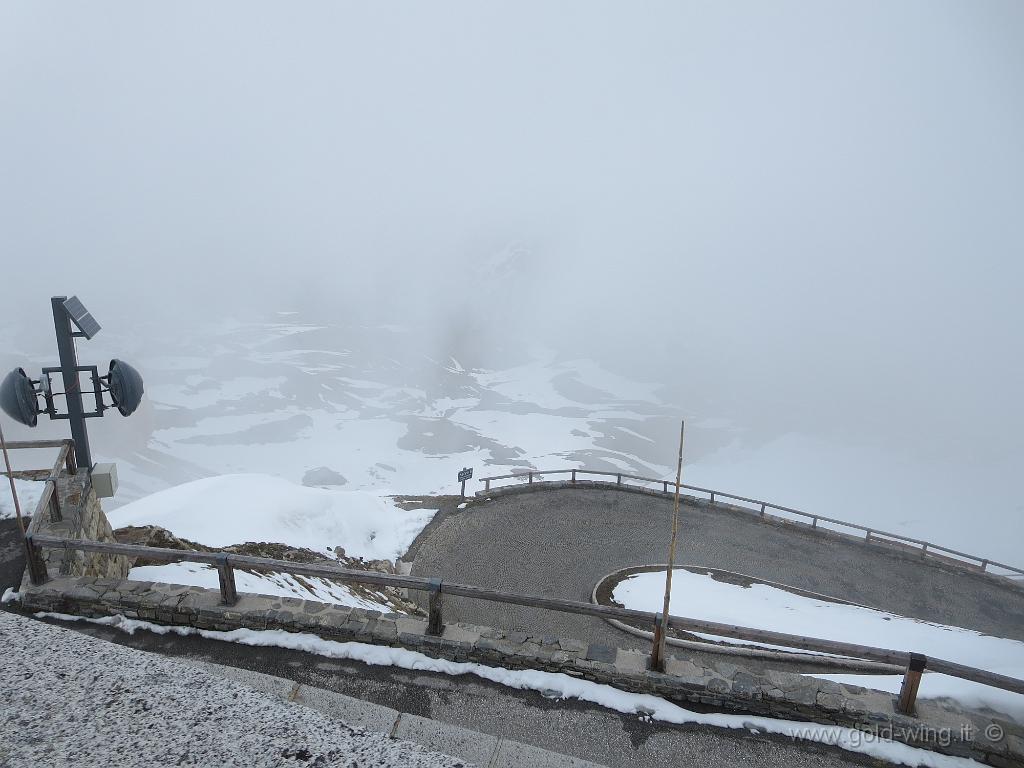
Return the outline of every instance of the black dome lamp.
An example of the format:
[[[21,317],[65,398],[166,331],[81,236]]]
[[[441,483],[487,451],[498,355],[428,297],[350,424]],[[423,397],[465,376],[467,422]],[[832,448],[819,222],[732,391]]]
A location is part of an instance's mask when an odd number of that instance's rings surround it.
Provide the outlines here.
[[[118,359],[111,360],[107,376],[100,376],[97,367],[79,365],[75,347],[75,338],[91,339],[101,328],[77,297],[66,298],[62,296],[51,299],[60,366],[43,368],[41,379],[33,381],[22,368],[13,369],[0,383],[0,408],[16,421],[28,427],[36,427],[39,413],[44,412],[52,419],[69,420],[79,466],[92,470],[91,454],[85,422],[86,418],[101,417],[108,408],[115,407],[124,416],[132,415],[140,405],[144,390],[142,377],[134,367]],[[55,374],[60,374],[64,391],[54,393],[51,378]],[[65,396],[67,413],[59,413],[54,399],[58,396]],[[86,412],[82,395],[92,398],[93,410]],[[89,374],[89,386],[83,391],[81,373]],[[103,392],[109,393],[113,406],[107,405],[103,400]],[[39,409],[38,395],[44,398],[45,408]]]
[[[9,372],[0,384],[0,408],[16,421],[28,427],[33,427],[37,425],[39,409],[36,397],[35,383],[29,378],[23,369],[19,367]]]
[[[110,361],[109,372],[106,378],[110,395],[114,405],[123,416],[128,416],[135,412],[141,401],[144,391],[144,387],[142,378],[138,371],[132,366],[119,359],[114,359]]]

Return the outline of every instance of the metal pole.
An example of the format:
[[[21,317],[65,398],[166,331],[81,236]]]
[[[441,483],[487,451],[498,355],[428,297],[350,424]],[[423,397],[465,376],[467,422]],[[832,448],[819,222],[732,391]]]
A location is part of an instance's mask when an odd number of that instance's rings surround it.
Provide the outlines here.
[[[66,297],[51,297],[51,302],[64,390],[66,399],[71,430],[79,465],[91,473],[92,467],[91,454],[84,414],[84,409],[79,381],[78,364],[71,321],[64,304]]]
[[[11,493],[14,501],[15,512],[18,524],[23,537],[25,536],[25,527],[21,513],[20,504],[16,488],[6,443],[3,435],[2,428],[0,428],[0,446],[2,446],[2,450],[7,473],[10,484]]]
[[[666,575],[666,582],[662,616],[661,621],[656,624],[654,642],[651,658],[651,669],[660,672],[665,672],[665,657],[666,635],[670,610],[670,602],[672,579],[677,539],[680,497],[681,475],[685,424],[685,420],[681,422],[677,473],[675,487],[672,531]]]

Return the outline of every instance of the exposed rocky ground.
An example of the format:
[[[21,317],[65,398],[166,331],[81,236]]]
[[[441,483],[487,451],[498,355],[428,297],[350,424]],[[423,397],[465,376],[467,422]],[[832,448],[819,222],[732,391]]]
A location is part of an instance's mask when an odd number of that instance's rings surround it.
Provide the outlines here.
[[[321,553],[309,549],[269,542],[249,542],[223,547],[212,547],[177,536],[167,529],[154,525],[122,527],[114,531],[115,538],[121,543],[157,547],[166,549],[229,553],[301,563],[314,563],[339,566],[347,569],[371,571],[392,574],[396,572],[394,563],[387,559],[373,560],[347,556],[343,548],[337,547],[333,558],[327,558]],[[352,595],[387,605],[396,612],[422,615],[422,610],[414,603],[404,597],[400,590],[389,587],[380,587],[339,581]],[[164,563],[138,557],[130,566],[160,565]],[[292,579],[302,584],[304,580],[302,576],[292,575]]]

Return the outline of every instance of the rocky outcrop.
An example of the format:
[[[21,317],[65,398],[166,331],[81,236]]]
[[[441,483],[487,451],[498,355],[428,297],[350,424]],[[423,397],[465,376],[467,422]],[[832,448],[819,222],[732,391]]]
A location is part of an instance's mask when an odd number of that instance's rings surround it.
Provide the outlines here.
[[[335,548],[335,558],[329,558],[318,552],[308,549],[270,542],[249,542],[223,547],[212,547],[177,536],[167,529],[153,525],[121,527],[112,533],[117,541],[122,543],[170,549],[229,553],[301,563],[314,563],[335,565],[348,569],[370,571],[392,574],[396,573],[394,563],[388,560],[368,560],[346,556],[342,547]],[[372,587],[368,585],[339,582],[352,595],[387,606],[399,613],[422,614],[421,609],[414,603],[404,597],[399,590],[388,587]],[[163,564],[165,562],[136,558],[131,567]],[[306,584],[301,577],[291,577],[301,584]]]

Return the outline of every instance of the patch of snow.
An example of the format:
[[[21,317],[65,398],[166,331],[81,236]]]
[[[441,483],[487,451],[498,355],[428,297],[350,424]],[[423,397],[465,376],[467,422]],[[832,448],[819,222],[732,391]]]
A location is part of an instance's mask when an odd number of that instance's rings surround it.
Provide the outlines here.
[[[11,602],[20,600],[20,593],[9,586],[0,597],[0,604],[6,604]]]
[[[417,534],[428,524],[437,511],[428,509],[402,510],[386,497],[366,492],[304,487],[270,475],[236,474],[202,479],[160,491],[108,513],[113,527],[151,524],[165,527],[178,536],[216,547],[249,542],[274,542],[317,550],[341,545],[349,556],[393,560],[405,552]]]
[[[709,575],[674,568],[670,613],[676,615],[797,635],[920,653],[1024,680],[1024,642],[986,635],[972,630],[923,621],[865,607],[802,596],[770,585],[756,584],[746,587],[717,581]],[[927,674],[922,682],[919,697],[924,698],[952,697],[968,706],[987,706],[1024,721],[1024,695],[940,675]],[[613,599],[628,608],[658,612],[663,608],[665,571],[635,574],[619,583],[613,591]],[[892,686],[889,676],[842,675],[838,676],[818,675],[863,687]]]
[[[20,479],[16,478],[14,482],[22,515],[27,517],[32,515],[45,488],[45,482]],[[0,478],[0,519],[15,518],[15,507],[8,478],[5,476]]]
[[[922,678],[918,699],[952,699],[964,706],[979,709],[987,708],[1006,715],[1016,722],[1024,722],[1024,695],[998,689],[947,675],[926,672]],[[898,675],[820,674],[808,675],[846,685],[853,685],[898,694],[901,689],[903,677]],[[977,658],[972,666],[988,669],[989,665],[985,658]],[[1023,677],[1017,673],[1016,678]]]
[[[315,600],[321,602],[380,611],[384,613],[392,613],[394,609],[382,603],[353,595],[346,586],[317,577],[297,577],[283,573],[252,573],[235,568],[236,589],[240,593],[247,593]],[[219,589],[219,580],[216,568],[194,563],[172,563],[158,566],[143,566],[132,568],[129,574],[129,579]]]
[[[979,764],[964,758],[942,755],[879,738],[854,729],[746,715],[694,712],[652,695],[626,692],[607,685],[579,679],[565,674],[533,670],[511,670],[469,662],[457,662],[432,658],[420,653],[404,649],[350,642],[329,641],[312,634],[271,630],[259,631],[247,629],[219,632],[180,626],[163,626],[118,616],[95,619],[41,611],[36,617],[86,622],[116,627],[130,634],[141,629],[159,634],[192,635],[258,647],[277,647],[303,651],[331,658],[353,660],[372,665],[435,672],[455,676],[469,674],[513,689],[538,691],[549,698],[575,699],[589,702],[626,714],[640,714],[659,721],[676,724],[694,724],[720,728],[770,733],[821,743],[902,765],[935,768],[966,768]]]

